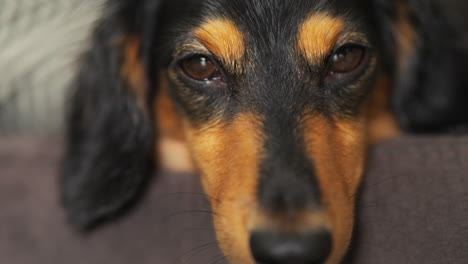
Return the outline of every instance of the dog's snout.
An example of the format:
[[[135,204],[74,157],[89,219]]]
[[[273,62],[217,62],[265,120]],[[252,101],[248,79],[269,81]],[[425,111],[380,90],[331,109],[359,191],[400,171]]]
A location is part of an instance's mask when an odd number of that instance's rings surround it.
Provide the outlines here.
[[[250,245],[252,254],[256,262],[260,264],[320,264],[324,263],[330,254],[332,246],[332,240],[330,232],[325,230],[319,230],[321,231],[307,232],[302,234],[284,233],[263,231],[259,232],[252,232],[250,239]]]

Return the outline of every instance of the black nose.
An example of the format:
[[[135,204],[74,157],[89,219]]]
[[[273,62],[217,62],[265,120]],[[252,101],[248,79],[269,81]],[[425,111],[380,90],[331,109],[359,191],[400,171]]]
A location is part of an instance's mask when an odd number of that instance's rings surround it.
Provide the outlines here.
[[[332,241],[330,232],[323,230],[321,231],[309,232],[302,234],[296,234],[272,232],[268,232],[264,231],[260,232],[252,232],[250,239],[250,245],[253,256],[257,263],[262,264],[321,264],[325,262],[330,253],[332,245]]]

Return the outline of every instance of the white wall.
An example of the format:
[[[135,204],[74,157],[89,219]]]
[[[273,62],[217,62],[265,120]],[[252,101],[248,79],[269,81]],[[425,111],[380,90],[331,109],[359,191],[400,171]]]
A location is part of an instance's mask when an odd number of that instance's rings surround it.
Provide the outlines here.
[[[63,101],[66,88],[73,75],[76,59],[83,49],[87,46],[90,29],[99,15],[103,0],[0,0],[0,134],[6,134],[48,132],[56,130],[60,127],[63,114]]]

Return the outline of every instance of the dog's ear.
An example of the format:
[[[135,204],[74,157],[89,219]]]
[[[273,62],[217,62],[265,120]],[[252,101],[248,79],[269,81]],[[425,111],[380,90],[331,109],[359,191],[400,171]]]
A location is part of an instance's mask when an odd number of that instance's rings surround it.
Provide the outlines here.
[[[468,41],[466,32],[467,24],[465,18],[468,13],[468,4],[458,1],[375,0],[377,7],[377,17],[379,21],[385,59],[394,76],[393,107],[399,122],[405,130],[412,132],[443,132],[461,130],[466,130],[468,122],[468,90],[465,86],[468,81],[468,68],[466,64],[468,57]]]
[[[159,1],[134,1],[112,0],[107,2],[103,17],[98,23],[92,36],[91,47],[83,56],[78,74],[74,83],[66,125],[66,144],[65,157],[61,179],[61,191],[62,201],[72,222],[80,228],[88,228],[125,208],[140,192],[143,184],[151,172],[152,156],[154,141],[151,111],[150,86],[148,63],[141,59],[145,51],[141,39],[149,36],[142,36],[154,31],[155,22],[150,29],[142,28],[145,13],[151,13],[153,19],[158,10]],[[152,2],[149,6],[146,2]]]

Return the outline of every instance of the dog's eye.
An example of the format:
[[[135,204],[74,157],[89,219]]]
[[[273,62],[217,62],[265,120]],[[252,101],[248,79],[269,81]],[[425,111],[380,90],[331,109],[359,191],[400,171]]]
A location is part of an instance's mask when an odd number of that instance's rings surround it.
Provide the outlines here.
[[[208,57],[201,55],[197,55],[187,58],[183,59],[181,62],[181,67],[184,73],[189,77],[196,80],[201,81],[205,81],[216,80],[220,78],[220,74],[218,69],[214,62],[211,61]]]
[[[357,45],[345,45],[337,50],[332,56],[331,59],[330,66],[329,70],[331,74],[338,73],[345,73],[350,72],[356,69],[360,65],[363,60],[365,53],[365,49]]]

